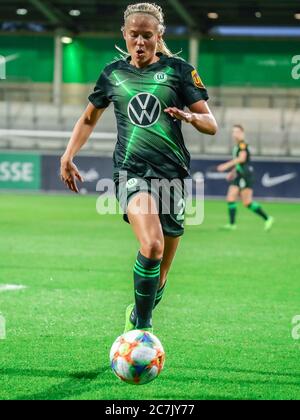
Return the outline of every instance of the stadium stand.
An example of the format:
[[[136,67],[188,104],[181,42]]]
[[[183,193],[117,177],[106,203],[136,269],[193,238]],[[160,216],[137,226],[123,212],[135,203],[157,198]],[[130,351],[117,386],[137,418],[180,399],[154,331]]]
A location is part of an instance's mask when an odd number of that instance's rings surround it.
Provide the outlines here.
[[[237,122],[243,124],[247,130],[254,154],[259,155],[284,155],[299,156],[300,111],[296,109],[291,109],[243,107],[212,106],[220,127],[219,133],[213,138],[207,137],[197,133],[192,127],[184,124],[184,131],[187,146],[192,154],[228,154],[231,148],[231,126]],[[73,127],[85,106],[86,100],[80,105],[65,105],[58,109],[49,103],[23,102],[1,102],[0,107],[0,149],[8,149],[49,150],[60,151],[64,149]],[[109,153],[113,151],[116,138],[116,128],[113,108],[109,107],[104,118],[100,121],[95,131],[94,139],[86,145],[84,150],[97,153],[102,152]]]

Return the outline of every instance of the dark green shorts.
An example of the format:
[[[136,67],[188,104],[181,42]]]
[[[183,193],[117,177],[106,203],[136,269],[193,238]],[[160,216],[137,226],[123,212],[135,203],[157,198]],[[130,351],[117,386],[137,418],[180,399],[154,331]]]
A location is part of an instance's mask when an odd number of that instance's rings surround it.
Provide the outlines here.
[[[253,189],[254,183],[254,174],[252,171],[248,171],[248,172],[244,174],[238,173],[236,178],[231,182],[231,185],[236,186],[241,190],[249,188],[249,189]]]
[[[182,236],[184,232],[185,209],[186,203],[185,199],[186,195],[183,180],[154,180],[147,178],[141,178],[133,174],[127,174],[127,177],[114,177],[116,196],[124,213],[123,219],[128,223],[127,208],[129,203],[132,198],[141,192],[146,192],[152,195],[155,201],[164,235],[174,237]],[[172,182],[172,187],[169,189],[169,183]]]

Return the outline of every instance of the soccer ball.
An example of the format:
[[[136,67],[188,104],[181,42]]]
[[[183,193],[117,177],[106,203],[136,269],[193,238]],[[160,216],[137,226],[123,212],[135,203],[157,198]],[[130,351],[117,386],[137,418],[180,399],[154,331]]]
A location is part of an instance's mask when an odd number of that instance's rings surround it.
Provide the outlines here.
[[[163,368],[165,360],[165,353],[162,345],[158,338],[152,334],[148,332],[140,330],[134,330],[118,337],[112,346],[110,353],[110,360],[112,369],[118,378],[130,384],[140,385],[145,384],[153,380],[159,375]]]

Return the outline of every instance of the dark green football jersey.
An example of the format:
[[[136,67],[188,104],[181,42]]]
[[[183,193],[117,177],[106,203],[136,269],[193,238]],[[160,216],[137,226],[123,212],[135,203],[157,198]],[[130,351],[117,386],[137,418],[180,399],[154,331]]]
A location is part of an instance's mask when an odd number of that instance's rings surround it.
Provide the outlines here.
[[[247,144],[243,141],[241,141],[238,145],[234,146],[233,151],[233,157],[234,159],[240,156],[240,152],[245,151],[247,154],[247,158],[245,163],[236,165],[236,169],[238,173],[242,174],[242,175],[247,173],[249,170],[249,166],[251,158],[251,156],[248,144]]]
[[[172,179],[178,177],[182,178],[189,175],[190,155],[185,145],[181,129],[181,122],[174,119],[163,111],[168,107],[177,107],[181,109],[201,100],[208,100],[208,95],[196,70],[181,58],[168,57],[158,52],[160,60],[144,68],[140,69],[130,64],[130,58],[118,60],[106,66],[99,78],[93,93],[89,97],[89,101],[98,109],[108,107],[111,102],[113,103],[118,127],[118,138],[114,154],[114,164],[115,174],[122,170],[131,172],[142,177],[152,177]]]

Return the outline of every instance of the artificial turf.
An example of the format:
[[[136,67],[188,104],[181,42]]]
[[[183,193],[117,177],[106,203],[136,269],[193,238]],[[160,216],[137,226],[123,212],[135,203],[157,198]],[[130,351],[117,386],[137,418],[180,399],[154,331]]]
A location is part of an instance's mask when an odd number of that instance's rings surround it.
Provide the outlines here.
[[[96,197],[70,196],[15,195],[1,194],[0,199],[0,284],[20,284],[28,287],[24,290],[0,292],[0,311],[6,318],[7,338],[0,341],[0,399],[300,399],[300,342],[292,339],[292,318],[300,313],[299,286],[299,243],[300,229],[298,204],[265,204],[265,209],[273,214],[277,222],[269,234],[264,233],[262,220],[244,208],[239,211],[239,229],[235,232],[222,232],[217,228],[226,222],[226,205],[222,202],[206,201],[204,225],[187,228],[170,275],[167,291],[154,316],[155,333],[163,343],[167,356],[165,368],[158,380],[143,386],[132,386],[121,382],[113,374],[109,366],[108,355],[111,344],[123,329],[125,307],[133,300],[132,273],[138,246],[129,226],[122,221],[120,216],[100,216],[95,211]]]

